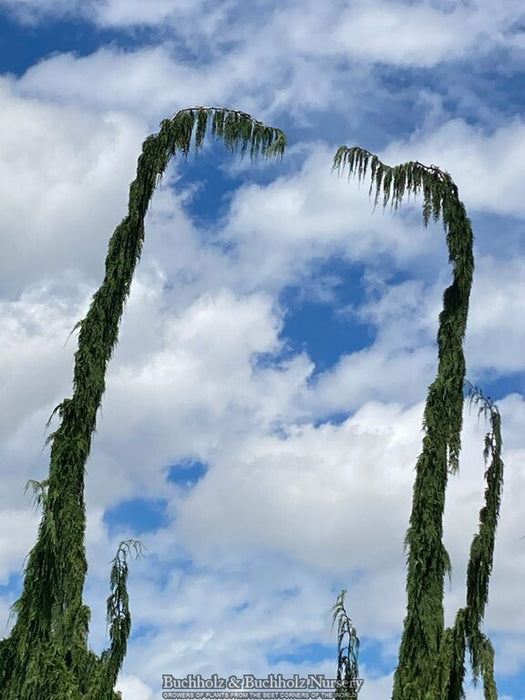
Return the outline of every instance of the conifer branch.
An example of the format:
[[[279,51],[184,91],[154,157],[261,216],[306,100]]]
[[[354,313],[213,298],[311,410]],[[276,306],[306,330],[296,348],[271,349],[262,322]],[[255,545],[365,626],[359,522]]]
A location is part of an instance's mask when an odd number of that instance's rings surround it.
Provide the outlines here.
[[[490,423],[490,431],[485,434],[483,456],[486,469],[485,473],[486,487],[484,496],[485,504],[480,510],[478,532],[473,538],[467,570],[467,582],[466,607],[461,611],[464,616],[464,622],[461,630],[455,630],[456,637],[462,632],[469,651],[474,681],[483,680],[485,700],[497,700],[497,691],[494,678],[494,651],[490,640],[481,632],[481,628],[489,595],[489,582],[492,571],[496,531],[500,511],[504,466],[501,456],[502,445],[500,413],[497,407],[490,397],[485,397],[481,389],[467,381],[466,383],[469,393],[469,407],[479,404],[478,416],[482,413]],[[487,468],[489,457],[490,463]]]
[[[24,492],[31,490],[32,492],[32,497],[33,505],[38,508],[42,506],[45,500],[47,489],[48,484],[47,480],[40,481],[33,479],[29,479],[25,487]]]
[[[336,700],[357,700],[359,688],[358,681],[359,672],[358,661],[359,648],[360,644],[356,629],[347,613],[344,601],[347,592],[344,588],[338,596],[335,604],[332,608],[332,629],[337,620],[337,641],[338,649],[337,672],[336,678],[337,684],[335,696]],[[346,646],[344,642],[346,636],[347,640]]]

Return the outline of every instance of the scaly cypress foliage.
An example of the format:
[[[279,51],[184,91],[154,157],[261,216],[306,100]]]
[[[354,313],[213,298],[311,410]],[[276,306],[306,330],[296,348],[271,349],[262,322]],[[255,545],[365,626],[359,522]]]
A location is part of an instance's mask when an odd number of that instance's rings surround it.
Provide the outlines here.
[[[338,650],[337,673],[337,686],[335,694],[335,700],[357,700],[360,687],[358,660],[359,647],[360,643],[356,629],[347,613],[344,602],[347,591],[343,589],[337,598],[332,610],[332,630],[336,620],[338,628],[337,636]],[[347,645],[343,643],[347,637]]]
[[[363,149],[340,147],[334,157],[334,168],[340,171],[347,167],[349,174],[364,178],[369,170],[371,177],[370,193],[375,189],[375,204],[382,197],[383,208],[390,202],[395,211],[406,194],[423,195],[423,221],[426,226],[430,219],[443,221],[453,277],[443,296],[443,309],[439,315],[437,376],[428,391],[423,422],[424,434],[422,450],[417,462],[411,518],[405,541],[407,552],[407,612],[394,681],[393,700],[434,700],[441,697],[439,685],[440,650],[444,627],[443,597],[445,573],[450,573],[450,560],[443,544],[443,515],[448,474],[457,470],[460,453],[465,365],[463,346],[474,267],[472,230],[456,186],[449,174],[432,165],[426,166],[418,162],[410,162],[394,167],[383,164],[378,157]]]
[[[136,179],[130,185],[128,214],[117,227],[109,242],[103,283],[93,297],[87,316],[76,325],[80,330],[75,362],[72,399],[66,399],[55,409],[61,420],[59,428],[50,436],[51,446],[49,477],[43,484],[32,483],[43,512],[36,543],[28,556],[22,595],[12,608],[17,618],[10,636],[0,642],[0,690],[2,700],[112,700],[120,696],[113,689],[126,652],[130,628],[127,589],[127,554],[137,543],[121,543],[111,570],[111,591],[107,610],[111,646],[99,657],[88,649],[89,608],[81,601],[86,572],[85,533],[84,471],[105,386],[106,368],[117,342],[120,321],[144,240],[144,220],[153,193],[172,156],[177,153],[188,156],[194,134],[195,150],[199,149],[210,123],[212,135],[223,141],[229,150],[255,158],[260,154],[266,157],[283,155],[285,144],[284,132],[265,125],[242,112],[221,108],[196,107],[179,111],[174,118],[163,121],[159,132],[145,139],[138,162]]]

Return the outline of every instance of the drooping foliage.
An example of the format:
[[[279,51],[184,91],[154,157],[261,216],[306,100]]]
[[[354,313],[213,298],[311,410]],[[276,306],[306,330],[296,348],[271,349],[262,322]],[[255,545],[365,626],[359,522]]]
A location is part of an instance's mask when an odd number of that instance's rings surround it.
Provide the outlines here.
[[[411,516],[405,542],[407,553],[407,607],[397,669],[394,677],[393,700],[459,700],[463,693],[464,661],[466,645],[470,650],[474,673],[483,675],[487,700],[496,697],[490,643],[479,631],[487,598],[501,483],[499,416],[493,412],[494,449],[496,456],[488,473],[487,504],[480,517],[480,530],[472,546],[467,585],[467,607],[459,611],[454,629],[445,631],[443,603],[445,574],[450,572],[450,560],[443,543],[443,517],[448,474],[458,471],[464,398],[465,362],[463,347],[474,268],[472,229],[457,188],[450,175],[433,165],[429,166],[413,161],[393,167],[383,164],[377,156],[361,148],[340,147],[334,157],[334,169],[364,179],[369,172],[371,179],[370,194],[374,193],[374,202],[397,209],[406,195],[423,195],[423,224],[441,219],[444,225],[453,279],[443,294],[443,308],[439,316],[437,376],[428,390],[423,423],[424,434],[422,450],[417,461]]]
[[[485,700],[496,700],[498,696],[494,676],[494,652],[491,642],[481,630],[489,592],[489,581],[492,570],[495,539],[500,507],[504,464],[501,457],[502,444],[501,431],[501,420],[498,408],[490,398],[484,396],[480,388],[468,383],[470,405],[480,403],[479,412],[489,418],[490,429],[485,436],[483,454],[486,468],[485,475],[486,484],[484,505],[480,510],[478,531],[473,537],[467,569],[466,592],[466,606],[457,612],[454,626],[445,630],[441,646],[441,689],[443,698],[464,698],[463,687],[466,649],[469,650],[471,666],[475,681],[482,679]],[[490,456],[490,465],[486,466]]]
[[[51,445],[49,476],[43,483],[32,482],[36,500],[43,510],[36,543],[28,556],[22,594],[13,607],[15,622],[10,636],[0,641],[0,691],[2,700],[111,700],[120,697],[113,689],[126,652],[130,621],[126,583],[128,570],[127,557],[131,548],[137,548],[137,542],[121,543],[111,569],[111,594],[106,605],[111,646],[98,657],[88,647],[89,609],[81,600],[86,575],[84,477],[97,415],[105,388],[106,369],[117,342],[120,321],[144,240],[144,221],[152,195],[171,158],[177,154],[188,156],[193,141],[195,150],[200,150],[207,129],[231,151],[252,156],[282,157],[286,141],[282,131],[266,126],[243,112],[221,108],[196,107],[179,111],[174,117],[163,121],[159,132],[145,139],[138,162],[136,178],[130,185],[128,214],[117,227],[109,242],[103,283],[94,295],[87,316],[78,323],[79,337],[75,360],[72,398],[63,400],[55,410],[60,418],[60,426],[49,438]]]
[[[346,610],[344,602],[347,591],[343,589],[337,598],[335,604],[332,608],[332,629],[337,620],[337,634],[338,654],[336,680],[337,686],[334,696],[336,700],[357,700],[361,682],[359,678],[358,656],[360,642],[355,628]]]

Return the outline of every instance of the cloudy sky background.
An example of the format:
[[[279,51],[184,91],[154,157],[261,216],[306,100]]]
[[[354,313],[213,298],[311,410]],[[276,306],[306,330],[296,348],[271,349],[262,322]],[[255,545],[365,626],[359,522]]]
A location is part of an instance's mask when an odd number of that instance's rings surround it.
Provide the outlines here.
[[[436,373],[436,333],[442,293],[450,278],[442,226],[421,227],[420,202],[409,201],[395,217],[372,208],[367,188],[330,173],[337,146],[360,144],[391,164],[411,159],[437,164],[453,175],[474,225],[476,270],[466,344],[468,376],[497,401],[502,415],[506,473],[486,629],[495,643],[497,675],[501,698],[525,698],[525,547],[522,502],[525,491],[525,228],[524,13],[517,0],[342,1],[140,0],[0,0],[0,382],[3,408],[0,412],[0,620],[7,635],[9,607],[21,592],[23,561],[34,541],[39,518],[23,488],[29,478],[45,479],[49,463],[43,428],[54,406],[70,394],[76,335],[67,338],[102,279],[106,242],[123,215],[142,140],[178,109],[202,104],[235,107],[288,132],[289,148],[284,163],[241,163],[210,141],[199,157],[173,161],[148,215],[144,252],[125,312],[86,476],[89,573],[85,595],[92,609],[91,645],[98,652],[106,646],[105,611],[110,563],[120,539],[138,536],[147,548],[147,558],[131,564],[132,639],[119,687],[127,700],[158,699],[162,673],[335,673],[336,639],[330,632],[330,609],[342,587],[348,589],[347,606],[361,637],[362,700],[389,698],[405,608],[403,540],[408,522],[426,390]],[[447,497],[446,544],[452,559],[453,579],[445,597],[448,624],[463,601],[466,562],[484,491],[482,449],[485,425],[466,410],[460,475],[451,478]],[[469,700],[483,697],[471,688]]]

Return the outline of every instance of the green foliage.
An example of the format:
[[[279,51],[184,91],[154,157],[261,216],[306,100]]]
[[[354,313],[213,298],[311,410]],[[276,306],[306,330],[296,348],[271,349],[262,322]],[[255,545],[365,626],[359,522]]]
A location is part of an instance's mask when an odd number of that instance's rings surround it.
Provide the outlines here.
[[[127,555],[139,545],[130,541],[120,545],[111,570],[111,594],[108,600],[109,648],[98,657],[88,649],[89,609],[81,600],[86,575],[84,473],[96,424],[96,417],[105,389],[106,369],[118,339],[119,325],[144,240],[144,221],[152,195],[172,156],[189,154],[193,137],[195,151],[200,149],[210,122],[212,135],[223,141],[230,151],[249,156],[282,157],[286,142],[283,132],[265,125],[242,112],[219,108],[196,107],[178,112],[174,118],[163,121],[159,132],[145,139],[138,162],[136,178],[130,185],[128,214],[116,228],[109,242],[103,283],[94,295],[87,316],[76,325],[80,332],[75,360],[72,398],[63,400],[55,409],[60,419],[60,427],[47,439],[51,444],[49,476],[45,483],[30,482],[36,502],[43,509],[37,540],[28,557],[22,594],[13,606],[16,621],[9,637],[0,641],[0,687],[2,700],[116,700],[119,696],[113,689],[126,652],[131,625],[126,584],[128,572]]]
[[[466,606],[458,611],[454,627],[446,630],[444,636],[441,671],[444,689],[450,689],[445,698],[463,698],[464,659],[468,647],[474,680],[482,679],[483,683],[485,700],[497,700],[497,690],[494,678],[494,652],[491,642],[481,631],[485,608],[488,601],[489,581],[492,570],[495,539],[500,507],[504,466],[501,456],[502,443],[500,413],[490,397],[485,397],[480,389],[468,382],[470,404],[480,404],[478,415],[482,413],[489,418],[491,430],[485,435],[483,455],[486,467],[490,456],[490,463],[485,472],[486,485],[485,494],[485,505],[480,509],[478,533],[473,537],[467,569]],[[451,654],[449,638],[454,640]]]
[[[371,179],[370,195],[374,194],[374,202],[397,209],[406,195],[423,195],[423,225],[431,220],[443,222],[453,277],[443,296],[443,308],[439,316],[437,377],[428,389],[423,423],[424,433],[422,450],[417,461],[411,518],[405,541],[407,553],[407,610],[393,690],[393,700],[459,700],[463,695],[465,650],[469,647],[474,675],[483,677],[486,700],[498,697],[493,672],[493,651],[490,642],[479,630],[486,604],[502,482],[501,442],[499,415],[491,402],[484,402],[485,410],[490,411],[493,430],[486,440],[485,457],[491,452],[493,459],[487,474],[486,504],[480,514],[480,529],[473,542],[467,576],[467,607],[458,612],[454,628],[444,630],[443,596],[445,573],[450,574],[450,560],[443,544],[443,516],[448,475],[458,470],[461,441],[465,363],[463,348],[474,268],[472,228],[454,182],[448,172],[413,161],[393,167],[383,164],[377,156],[361,148],[340,147],[334,157],[334,168],[340,172],[348,167],[349,175],[364,179],[369,171]],[[481,391],[475,390],[473,399],[482,400]]]
[[[360,644],[356,629],[347,613],[344,602],[347,591],[343,589],[337,598],[332,610],[332,629],[337,620],[337,638],[338,650],[337,673],[336,679],[338,684],[335,695],[335,700],[357,700],[359,687],[355,684],[359,677],[358,656]],[[347,640],[346,646],[344,642],[346,636]]]

